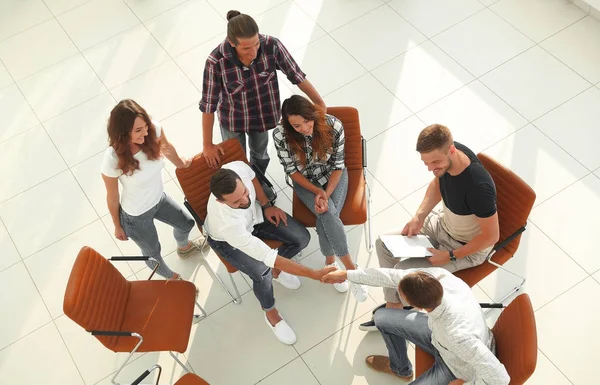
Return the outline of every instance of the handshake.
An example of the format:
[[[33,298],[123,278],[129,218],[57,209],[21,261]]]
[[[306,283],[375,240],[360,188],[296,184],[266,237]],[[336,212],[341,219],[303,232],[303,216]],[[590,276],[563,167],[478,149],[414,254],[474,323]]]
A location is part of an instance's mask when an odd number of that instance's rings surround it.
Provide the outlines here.
[[[320,281],[324,283],[332,284],[339,283],[346,281],[347,275],[345,270],[338,269],[334,266],[325,266],[324,268],[317,270],[313,270],[313,273],[310,278]]]

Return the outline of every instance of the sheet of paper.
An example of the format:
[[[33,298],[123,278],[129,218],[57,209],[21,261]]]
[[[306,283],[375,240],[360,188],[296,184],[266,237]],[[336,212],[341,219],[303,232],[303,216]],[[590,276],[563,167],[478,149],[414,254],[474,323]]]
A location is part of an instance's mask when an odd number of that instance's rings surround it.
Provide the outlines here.
[[[428,238],[424,235],[418,235],[410,237],[399,235],[381,235],[379,237],[395,258],[405,258],[409,257],[413,258],[418,257],[422,258],[433,255],[426,249],[433,247]]]

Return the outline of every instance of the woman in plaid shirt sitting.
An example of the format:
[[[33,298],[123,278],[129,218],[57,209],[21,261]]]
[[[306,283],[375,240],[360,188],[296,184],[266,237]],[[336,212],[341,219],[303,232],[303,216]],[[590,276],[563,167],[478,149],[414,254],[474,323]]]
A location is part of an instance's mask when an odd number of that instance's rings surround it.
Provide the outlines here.
[[[336,117],[326,114],[324,110],[300,95],[294,95],[283,102],[281,123],[274,129],[273,137],[279,160],[285,170],[286,178],[291,178],[294,190],[300,199],[317,217],[316,229],[319,237],[320,248],[326,259],[324,264],[339,267],[335,259],[336,255],[348,270],[357,269],[350,256],[345,228],[339,216],[345,202],[348,186],[348,174],[345,165],[344,145],[345,141],[343,124]],[[366,301],[368,294],[365,285],[351,284],[352,293],[359,302]],[[335,289],[342,293],[348,291],[349,283],[345,282],[334,284]]]

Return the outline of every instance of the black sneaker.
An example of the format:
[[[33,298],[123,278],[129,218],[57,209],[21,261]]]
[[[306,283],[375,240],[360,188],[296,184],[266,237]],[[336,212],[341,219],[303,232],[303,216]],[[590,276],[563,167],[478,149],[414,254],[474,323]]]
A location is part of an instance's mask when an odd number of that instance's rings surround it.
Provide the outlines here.
[[[374,319],[370,319],[372,320],[363,323],[359,325],[359,330],[360,330],[368,332],[373,331],[377,331],[377,327],[375,325]],[[372,314],[375,314],[376,311],[382,308],[385,308],[385,303],[380,305],[373,309]]]
[[[360,324],[358,329],[366,332],[376,331],[378,330],[373,319],[370,319],[372,320]]]

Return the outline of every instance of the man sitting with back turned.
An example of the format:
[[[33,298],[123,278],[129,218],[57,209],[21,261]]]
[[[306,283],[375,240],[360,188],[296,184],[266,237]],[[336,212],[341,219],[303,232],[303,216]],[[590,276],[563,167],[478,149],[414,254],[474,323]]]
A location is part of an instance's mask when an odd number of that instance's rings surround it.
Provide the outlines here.
[[[389,358],[385,356],[367,356],[366,365],[377,371],[389,374],[407,382],[412,380],[413,374],[412,365],[407,355],[407,340],[412,342],[417,346],[434,357],[434,366],[414,380],[413,385],[505,385],[509,383],[510,378],[504,366],[495,356],[495,342],[493,334],[487,325],[481,308],[468,285],[445,269],[433,267],[403,270],[389,269],[339,270],[325,275],[322,280],[327,283],[337,283],[347,280],[353,283],[387,288],[396,291],[405,303],[425,312],[402,309],[379,309],[374,313],[375,322],[382,335],[389,353]]]
[[[423,129],[419,135],[416,148],[428,170],[433,172],[434,176],[428,187],[423,200],[415,215],[403,228],[402,235],[412,236],[419,234],[426,235],[434,247],[428,250],[433,254],[428,258],[409,258],[402,260],[395,258],[379,238],[376,242],[376,250],[381,268],[403,269],[438,266],[452,272],[477,266],[484,262],[492,247],[499,240],[499,226],[496,208],[496,191],[493,179],[478,159],[474,152],[464,145],[454,141],[450,130],[443,125],[435,124]],[[401,308],[402,304],[395,289],[383,289],[387,308]],[[373,320],[361,324],[359,329],[367,331],[376,330]],[[442,209],[440,213],[431,210],[442,200]]]
[[[207,206],[207,214],[204,226],[209,245],[219,256],[250,277],[253,282],[253,290],[265,313],[265,321],[280,341],[286,344],[294,344],[297,336],[275,308],[272,280],[276,281],[286,288],[294,290],[300,288],[301,282],[295,275],[307,277],[318,280],[325,274],[336,268],[329,267],[319,270],[311,269],[290,260],[309,244],[310,236],[306,228],[282,210],[270,204],[253,170],[245,162],[237,161],[226,164],[211,177],[210,184],[211,193]],[[277,249],[272,249],[259,238],[281,241],[283,245]]]

